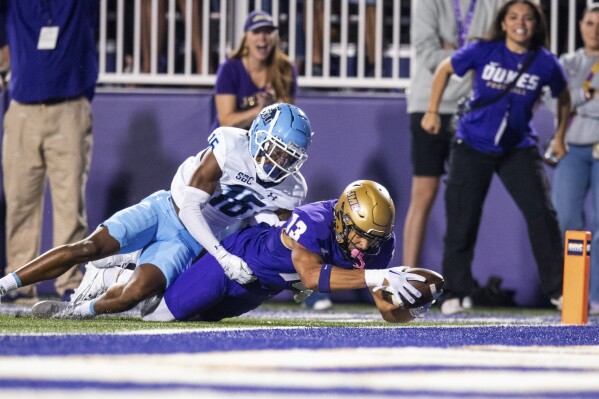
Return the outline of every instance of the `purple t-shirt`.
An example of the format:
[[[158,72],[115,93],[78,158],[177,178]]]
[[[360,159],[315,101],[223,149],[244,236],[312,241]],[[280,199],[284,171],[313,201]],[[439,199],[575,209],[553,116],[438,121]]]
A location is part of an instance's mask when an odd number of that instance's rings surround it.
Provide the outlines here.
[[[244,66],[241,58],[232,58],[221,64],[217,72],[217,76],[215,86],[215,94],[232,94],[236,96],[237,111],[241,111],[249,109],[256,105],[256,93],[265,91],[265,87],[257,87],[252,80]],[[290,91],[290,97],[295,99],[297,90],[297,79],[295,67],[293,68],[293,79]],[[211,132],[220,126],[217,114],[211,126]]]
[[[531,123],[534,106],[540,96],[543,86],[549,86],[554,98],[567,86],[567,78],[556,56],[544,48],[540,48],[532,62],[509,93],[491,104],[474,109],[461,118],[456,135],[478,151],[494,153],[499,153],[513,149],[530,147],[536,145],[536,133]],[[457,51],[451,58],[452,67],[458,76],[462,76],[469,70],[474,70],[474,75],[472,104],[483,103],[495,97],[504,90],[507,86],[518,74],[520,68],[530,55],[531,51],[521,54],[514,53],[507,48],[504,41],[475,41]]]

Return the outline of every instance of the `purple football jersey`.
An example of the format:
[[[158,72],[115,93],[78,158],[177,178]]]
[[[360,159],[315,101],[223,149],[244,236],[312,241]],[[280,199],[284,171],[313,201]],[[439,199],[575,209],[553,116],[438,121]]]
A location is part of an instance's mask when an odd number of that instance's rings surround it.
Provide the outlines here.
[[[217,320],[242,314],[258,306],[265,300],[285,289],[291,289],[300,279],[291,259],[291,250],[284,246],[280,238],[283,230],[293,239],[309,250],[320,255],[325,263],[348,269],[353,269],[352,261],[346,260],[335,238],[334,219],[334,208],[337,200],[330,200],[300,206],[296,208],[287,222],[281,226],[273,226],[261,224],[248,227],[227,237],[223,242],[223,246],[231,253],[242,258],[249,265],[258,281],[243,286],[227,278],[215,258],[207,254],[181,275],[169,288],[165,294],[165,301],[172,314],[179,320]],[[395,239],[394,235],[384,242],[376,253],[364,255],[365,267],[371,269],[382,269],[387,267],[393,255]]]

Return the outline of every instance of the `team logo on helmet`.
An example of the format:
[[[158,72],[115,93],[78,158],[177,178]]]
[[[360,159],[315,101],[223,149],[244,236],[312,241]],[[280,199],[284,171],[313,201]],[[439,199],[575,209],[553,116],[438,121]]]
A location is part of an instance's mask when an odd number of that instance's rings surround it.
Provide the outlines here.
[[[394,226],[395,210],[393,202],[387,190],[381,185],[373,181],[361,180],[350,184],[344,191],[338,201],[335,208],[335,230],[336,238],[346,259],[352,261],[355,267],[364,268],[364,263],[362,257],[369,253],[375,253],[383,242],[390,237]],[[370,245],[367,250],[361,250],[352,245],[352,240],[357,237],[367,239]]]
[[[290,175],[298,172],[303,163],[308,159],[307,152],[311,144],[313,133],[308,118],[302,110],[292,104],[280,103],[269,106],[263,109],[253,122],[249,132],[249,149],[254,161],[258,178],[263,181],[278,183]]]
[[[352,212],[358,212],[361,210],[360,205],[358,201],[357,196],[355,191],[349,191],[347,194],[347,200]]]

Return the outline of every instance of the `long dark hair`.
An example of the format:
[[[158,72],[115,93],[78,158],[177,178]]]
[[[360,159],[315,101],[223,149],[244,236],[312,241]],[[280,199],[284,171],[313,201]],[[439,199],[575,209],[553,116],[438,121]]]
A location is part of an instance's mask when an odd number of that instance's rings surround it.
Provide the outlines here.
[[[508,0],[500,7],[495,16],[493,23],[489,29],[483,40],[490,41],[502,41],[506,39],[506,33],[502,28],[502,24],[510,8],[514,5],[519,3],[528,5],[533,12],[536,23],[536,27],[529,46],[530,49],[536,49],[549,46],[548,37],[548,31],[546,18],[540,6],[531,0]]]
[[[279,47],[279,38],[277,33],[274,43],[273,49],[266,60],[268,71],[267,81],[273,85],[278,102],[294,103],[294,100],[291,96],[291,88],[293,83],[294,75],[293,66],[289,58]],[[241,42],[237,48],[231,53],[231,58],[242,58],[248,54],[248,50],[246,43],[247,31],[243,37]]]

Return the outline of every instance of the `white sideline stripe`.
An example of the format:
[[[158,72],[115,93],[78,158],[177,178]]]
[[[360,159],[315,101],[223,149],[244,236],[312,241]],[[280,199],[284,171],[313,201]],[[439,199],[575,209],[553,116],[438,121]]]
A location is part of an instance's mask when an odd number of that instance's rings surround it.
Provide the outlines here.
[[[126,355],[47,357],[0,357],[0,378],[54,381],[68,380],[122,383],[182,384],[265,389],[274,387],[279,388],[300,389],[308,387],[316,389],[352,389],[425,391],[445,393],[462,392],[514,393],[599,391],[599,346],[539,347],[499,346],[473,346],[457,348],[371,348],[304,350],[275,350],[163,355]],[[409,366],[418,367],[432,366],[469,367],[465,370],[456,369],[409,370]],[[380,370],[380,367],[402,367],[401,370]],[[361,372],[352,372],[351,368],[360,368]],[[329,368],[330,372],[318,370]]]

